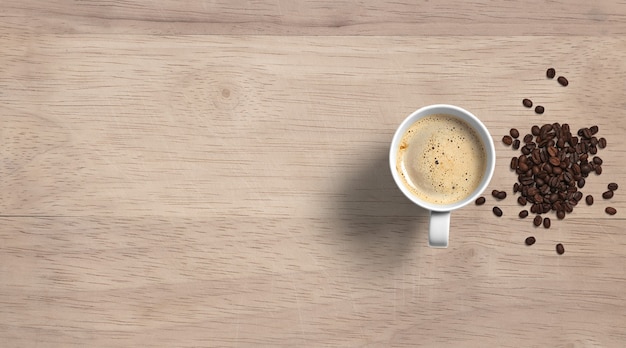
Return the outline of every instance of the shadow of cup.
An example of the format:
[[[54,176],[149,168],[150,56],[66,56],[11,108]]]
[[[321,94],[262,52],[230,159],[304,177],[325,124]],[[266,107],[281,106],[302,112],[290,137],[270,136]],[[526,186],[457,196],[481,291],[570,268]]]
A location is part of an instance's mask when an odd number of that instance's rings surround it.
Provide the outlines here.
[[[408,200],[398,188],[394,181],[389,169],[388,148],[379,150],[353,174],[345,177],[345,182],[341,185],[336,213],[343,225],[341,229],[342,237],[345,241],[344,246],[353,253],[360,255],[368,262],[388,264],[392,263],[396,264],[413,252],[417,250],[416,243],[421,243],[425,246],[428,242],[428,230],[429,212]]]

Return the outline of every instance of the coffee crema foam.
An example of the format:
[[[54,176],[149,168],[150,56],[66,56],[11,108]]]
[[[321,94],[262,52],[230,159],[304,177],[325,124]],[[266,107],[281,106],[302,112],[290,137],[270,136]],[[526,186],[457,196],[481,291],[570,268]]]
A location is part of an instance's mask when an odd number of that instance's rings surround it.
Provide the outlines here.
[[[403,135],[397,155],[396,168],[401,177],[404,184],[414,195],[427,202],[443,205],[456,203],[469,196],[479,186],[486,169],[486,154],[484,145],[475,130],[464,121],[447,114],[434,114],[422,118],[415,122]]]

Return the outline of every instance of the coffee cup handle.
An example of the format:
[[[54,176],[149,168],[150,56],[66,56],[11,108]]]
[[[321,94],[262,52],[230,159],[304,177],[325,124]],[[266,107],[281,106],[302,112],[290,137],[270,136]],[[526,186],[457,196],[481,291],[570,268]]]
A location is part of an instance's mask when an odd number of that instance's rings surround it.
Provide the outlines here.
[[[430,215],[429,234],[429,246],[435,248],[447,248],[448,246],[450,223],[450,218],[451,212],[441,212],[431,211]]]

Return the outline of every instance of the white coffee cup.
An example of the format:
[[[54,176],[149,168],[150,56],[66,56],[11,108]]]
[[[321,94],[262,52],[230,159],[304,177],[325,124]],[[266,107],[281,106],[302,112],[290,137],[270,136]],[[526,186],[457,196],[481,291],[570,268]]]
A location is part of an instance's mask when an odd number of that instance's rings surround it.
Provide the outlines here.
[[[429,246],[439,248],[447,248],[449,239],[450,219],[451,212],[472,202],[481,195],[488,185],[494,173],[496,158],[494,143],[490,134],[486,127],[478,118],[468,111],[456,106],[444,104],[437,104],[423,107],[410,114],[400,125],[393,136],[389,156],[391,172],[397,185],[406,197],[416,204],[430,211],[429,240]],[[425,116],[443,114],[450,115],[463,121],[473,129],[482,142],[484,152],[485,170],[479,183],[474,190],[458,201],[448,204],[438,204],[427,201],[419,197],[406,186],[397,170],[398,154],[399,148],[403,138],[408,129],[419,120]]]

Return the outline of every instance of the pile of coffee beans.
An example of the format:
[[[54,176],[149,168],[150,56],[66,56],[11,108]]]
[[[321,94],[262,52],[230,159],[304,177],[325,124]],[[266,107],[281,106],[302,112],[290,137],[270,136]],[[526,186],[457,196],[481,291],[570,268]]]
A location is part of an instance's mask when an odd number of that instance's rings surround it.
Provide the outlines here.
[[[595,137],[599,130],[596,125],[578,130],[577,135],[573,135],[568,124],[553,123],[540,126],[536,125],[532,126],[530,133],[526,134],[520,156],[511,158],[510,167],[518,176],[518,181],[513,187],[513,193],[520,193],[518,203],[523,206],[530,205],[530,212],[539,215],[554,211],[560,220],[573,211],[575,206],[583,199],[583,193],[577,190],[585,186],[585,180],[593,171],[599,176],[602,172],[602,159],[596,155],[600,147],[600,141]],[[602,195],[606,199],[612,197],[613,191],[609,190]],[[606,139],[601,143],[606,146]]]
[[[596,136],[600,128],[596,125],[580,128],[574,134],[567,123],[562,124],[558,123],[533,125],[528,133],[522,137],[518,129],[512,128],[502,139],[503,144],[521,151],[521,155],[512,157],[509,168],[517,174],[517,181],[513,186],[513,194],[519,193],[518,204],[528,208],[520,211],[518,215],[520,219],[527,218],[531,212],[534,216],[532,222],[535,227],[543,226],[547,230],[553,225],[551,219],[544,215],[554,212],[558,220],[563,220],[567,215],[572,213],[574,209],[583,198],[588,206],[594,205],[594,197],[590,195],[585,196],[580,190],[586,185],[586,179],[593,173],[601,176],[603,160],[597,154],[599,150],[604,149],[607,145],[606,138]],[[615,183],[610,183],[601,198],[611,199],[619,186]],[[492,195],[497,201],[505,199],[507,195],[505,191],[493,190]],[[563,76],[559,76],[556,81],[565,88],[570,82]],[[546,72],[547,78],[552,79],[556,76],[556,70],[550,67]],[[531,99],[523,99],[522,104],[529,109],[534,105]],[[535,244],[536,240],[533,235],[524,240],[527,246]],[[558,243],[555,250],[560,256],[565,250],[563,244]],[[501,217],[503,213],[502,209],[496,206],[492,210],[497,217]],[[606,207],[605,212],[610,215],[615,215],[618,211],[612,207]],[[538,104],[535,108],[536,114],[543,114],[545,108]],[[476,201],[476,205],[483,205],[486,201],[485,197],[479,197]]]

